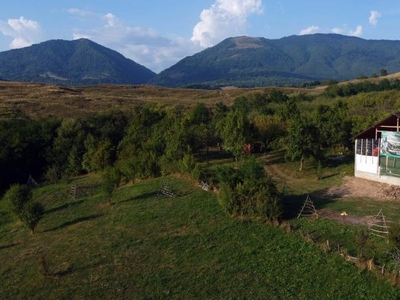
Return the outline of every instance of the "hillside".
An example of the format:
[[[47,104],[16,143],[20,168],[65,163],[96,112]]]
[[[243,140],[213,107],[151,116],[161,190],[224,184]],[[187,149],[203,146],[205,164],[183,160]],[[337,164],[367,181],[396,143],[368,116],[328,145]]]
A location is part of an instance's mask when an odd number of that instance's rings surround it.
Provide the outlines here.
[[[198,102],[202,102],[208,105],[212,105],[218,102],[224,103],[228,105],[232,104],[235,98],[257,92],[265,93],[268,89],[237,89],[215,90],[185,89],[176,89],[152,86],[140,85],[112,85],[108,84],[88,86],[70,87],[46,84],[0,81],[0,118],[8,115],[18,110],[34,118],[41,117],[45,117],[50,115],[63,118],[66,117],[81,117],[91,113],[100,112],[113,109],[118,110],[129,110],[138,105],[143,105],[151,103],[156,103],[162,105],[181,105],[188,107],[195,105]],[[290,88],[281,89],[287,94],[299,92],[312,92],[312,90]]]
[[[145,180],[132,185],[121,186],[115,194],[113,205],[107,205],[101,194],[97,193],[99,183],[94,177],[73,178],[71,183],[43,187],[34,191],[46,208],[46,214],[38,225],[35,235],[30,236],[27,230],[7,213],[4,202],[0,203],[0,211],[3,217],[0,227],[0,273],[2,277],[0,292],[6,299],[155,299],[235,299],[238,295],[252,299],[321,299],[334,294],[336,299],[358,299],[360,295],[368,295],[370,299],[397,299],[400,292],[398,288],[366,271],[362,272],[336,254],[322,251],[315,245],[306,242],[295,234],[285,234],[283,230],[255,222],[240,221],[229,218],[218,204],[215,194],[207,193],[185,181],[171,177],[167,179],[177,197],[156,196],[162,179]],[[75,200],[68,197],[68,191],[74,183],[81,187]],[[339,227],[341,237],[350,233],[345,227]],[[332,229],[332,224],[324,224],[324,230]]]
[[[248,87],[261,86],[279,86],[300,85],[307,82],[333,80],[341,81],[379,73],[381,69],[385,69],[389,73],[400,72],[400,41],[376,40],[365,40],[360,38],[331,34],[313,34],[315,35],[291,36],[273,40],[264,38],[242,37],[229,38],[214,46],[192,56],[184,58],[175,65],[157,75],[148,83],[152,84],[171,87],[188,86],[221,86],[232,85]]]
[[[155,73],[131,60],[126,58],[117,52],[95,43],[87,39],[80,39],[71,41],[59,40],[52,40],[37,44],[24,48],[0,52],[0,78],[6,80],[43,83],[49,83],[65,85],[86,85],[103,83],[122,84],[140,84],[145,83],[153,77]]]

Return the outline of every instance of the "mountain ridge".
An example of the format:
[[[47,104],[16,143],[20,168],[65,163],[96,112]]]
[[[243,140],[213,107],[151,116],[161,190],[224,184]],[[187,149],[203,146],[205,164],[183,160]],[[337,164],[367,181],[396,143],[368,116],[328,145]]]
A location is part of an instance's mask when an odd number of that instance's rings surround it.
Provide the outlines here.
[[[173,66],[161,72],[150,81],[151,84],[173,87],[196,85],[233,85],[245,87],[283,85],[296,85],[312,81],[336,80],[341,81],[379,73],[382,68],[391,73],[400,71],[400,41],[382,40],[368,40],[335,34],[314,34],[301,36],[294,35],[277,39],[256,38],[244,36],[228,38],[216,45],[183,59]]]
[[[300,36],[294,35],[277,39],[243,36],[227,38],[214,46],[182,59],[172,66],[157,74],[143,66],[125,57],[116,51],[97,44],[87,39],[80,39],[71,41],[61,40],[51,40],[23,48],[0,52],[0,76],[1,80],[58,84],[64,85],[123,84],[146,84],[166,87],[217,88],[226,86],[247,87],[296,86],[314,83],[349,80],[377,75],[383,69],[389,73],[400,72],[400,40],[369,40],[336,34],[313,34]]]
[[[87,39],[79,39],[70,41],[64,40],[51,40],[20,49],[16,49],[0,52],[0,78],[7,80],[58,84],[67,85],[87,85],[103,83],[128,84],[141,84],[145,83],[155,76],[154,72],[139,64],[125,57],[121,54],[114,50],[107,48]]]

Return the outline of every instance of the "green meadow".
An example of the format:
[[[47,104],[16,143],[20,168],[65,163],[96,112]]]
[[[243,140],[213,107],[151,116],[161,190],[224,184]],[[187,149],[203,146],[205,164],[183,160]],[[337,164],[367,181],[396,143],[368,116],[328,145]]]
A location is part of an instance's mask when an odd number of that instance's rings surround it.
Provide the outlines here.
[[[115,193],[111,204],[104,200],[98,189],[98,177],[87,175],[61,184],[45,186],[35,190],[35,196],[45,207],[47,213],[37,226],[35,235],[30,235],[28,229],[7,213],[6,203],[0,202],[1,223],[0,228],[0,294],[3,299],[268,299],[399,299],[400,290],[387,280],[367,271],[359,269],[336,254],[325,251],[315,244],[307,242],[296,233],[287,233],[281,228],[242,219],[234,219],[227,215],[218,204],[215,193],[204,191],[191,181],[179,177],[158,178],[121,186]],[[174,193],[174,198],[158,194],[163,179]],[[76,197],[72,198],[68,193],[75,182],[78,186]]]

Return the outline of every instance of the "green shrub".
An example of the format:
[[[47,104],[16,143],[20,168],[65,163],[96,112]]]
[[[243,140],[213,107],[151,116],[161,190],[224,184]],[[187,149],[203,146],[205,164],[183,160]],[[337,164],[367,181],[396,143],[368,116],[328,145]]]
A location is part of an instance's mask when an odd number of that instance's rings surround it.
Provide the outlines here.
[[[32,201],[32,193],[30,189],[25,185],[19,185],[17,184],[12,186],[6,193],[4,197],[9,203],[11,207],[12,212],[30,229],[32,234],[34,234],[34,230],[36,226],[44,214],[44,207],[40,203]]]
[[[25,205],[31,200],[32,196],[31,190],[26,185],[14,184],[9,189],[6,193],[4,197],[4,199],[10,203],[12,212],[19,217],[22,213]]]
[[[62,173],[60,168],[57,166],[50,166],[47,170],[44,176],[47,183],[54,184],[58,182],[62,177]]]
[[[235,206],[235,195],[233,190],[227,182],[222,182],[220,185],[220,191],[218,195],[218,202],[225,210],[231,214],[233,213]]]
[[[35,202],[31,201],[26,204],[20,216],[21,219],[26,226],[30,229],[32,234],[34,234],[34,230],[36,226],[44,214],[44,209],[43,205],[37,202]]]
[[[186,153],[180,162],[179,167],[180,165],[180,171],[187,174],[190,174],[195,167],[196,165],[196,161],[194,156],[192,155],[194,154],[190,154]]]
[[[109,201],[111,201],[113,193],[117,190],[121,181],[121,173],[117,168],[113,167],[109,167],[102,173],[102,177],[101,188],[104,194],[105,198]]]
[[[204,177],[204,173],[202,168],[200,164],[196,163],[193,169],[191,170],[190,174],[193,179],[198,180],[199,180]]]
[[[218,196],[218,202],[232,215],[246,216],[259,218],[271,221],[277,220],[281,215],[282,210],[281,205],[281,199],[275,184],[269,176],[267,176],[261,164],[257,162],[253,157],[243,163],[239,169],[227,168],[222,168],[218,174],[218,178],[220,183],[220,192]]]

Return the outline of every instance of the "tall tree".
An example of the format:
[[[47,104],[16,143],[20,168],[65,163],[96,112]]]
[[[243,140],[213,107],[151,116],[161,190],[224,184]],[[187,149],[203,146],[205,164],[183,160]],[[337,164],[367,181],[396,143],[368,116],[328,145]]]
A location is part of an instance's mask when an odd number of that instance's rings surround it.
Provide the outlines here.
[[[223,145],[225,149],[229,149],[234,156],[237,162],[239,158],[244,152],[244,146],[246,142],[250,139],[250,125],[245,114],[240,110],[233,110],[228,113],[225,118],[221,119],[217,126],[218,131],[223,141]]]
[[[53,167],[60,168],[59,173],[66,175],[75,175],[81,173],[83,169],[82,165],[82,161],[85,151],[84,142],[86,133],[83,122],[81,120],[71,119],[64,119],[57,131],[57,137],[55,138],[52,150],[48,157]]]
[[[14,184],[7,191],[4,197],[10,204],[12,212],[31,230],[31,234],[33,234],[36,226],[44,214],[44,207],[38,202],[32,201],[32,193],[30,189],[25,185]]]
[[[276,116],[270,115],[266,115],[262,114],[254,117],[253,123],[257,129],[259,138],[263,144],[266,152],[271,143],[276,140],[285,136],[286,132],[285,124],[281,121]]]
[[[304,163],[305,158],[312,157],[319,161],[322,159],[322,153],[320,141],[318,128],[313,124],[304,118],[301,118],[291,124],[288,130],[288,134],[285,140],[287,149],[286,150],[286,157],[291,159],[293,161],[299,160],[300,164],[299,171],[302,171]]]
[[[349,148],[351,145],[351,133],[352,123],[348,115],[348,109],[347,104],[342,101],[337,101],[332,105],[318,105],[311,113],[311,120],[315,125],[318,129],[319,133],[319,137],[321,146],[330,148],[337,147],[344,147]]]

